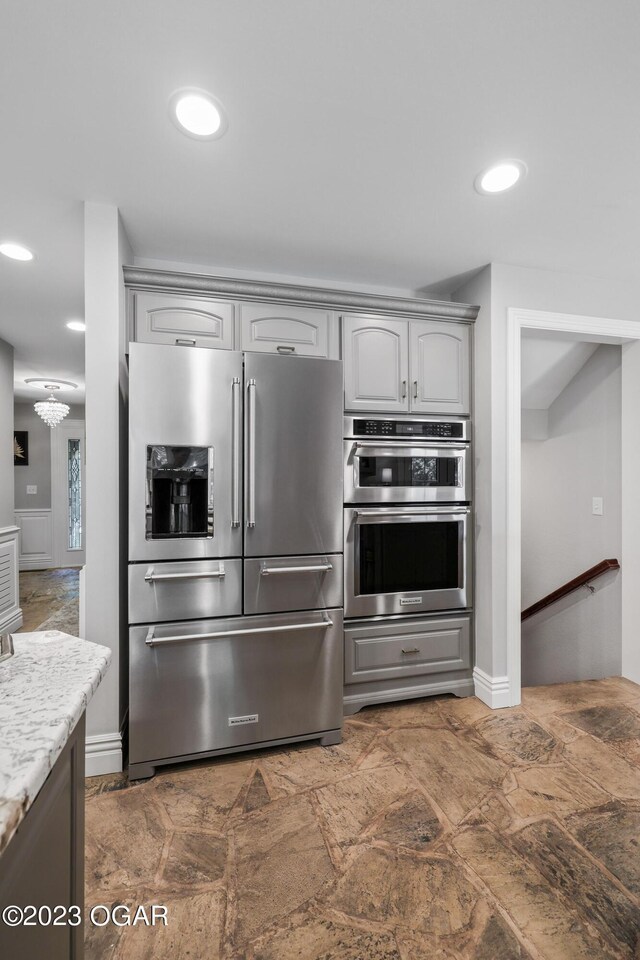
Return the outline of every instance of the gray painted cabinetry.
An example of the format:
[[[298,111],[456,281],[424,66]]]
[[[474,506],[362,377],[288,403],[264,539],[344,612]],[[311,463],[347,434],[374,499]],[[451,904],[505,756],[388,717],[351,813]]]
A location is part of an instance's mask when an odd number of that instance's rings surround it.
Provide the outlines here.
[[[462,323],[432,320],[408,320],[355,316],[343,317],[343,358],[345,366],[345,410],[352,411],[429,414],[434,413],[465,415],[470,413],[470,370],[469,325]]]
[[[339,353],[338,322],[335,313],[331,310],[287,304],[235,301],[175,294],[164,292],[134,291],[130,298],[131,339],[140,342],[219,349],[288,354],[324,358],[337,358]]]

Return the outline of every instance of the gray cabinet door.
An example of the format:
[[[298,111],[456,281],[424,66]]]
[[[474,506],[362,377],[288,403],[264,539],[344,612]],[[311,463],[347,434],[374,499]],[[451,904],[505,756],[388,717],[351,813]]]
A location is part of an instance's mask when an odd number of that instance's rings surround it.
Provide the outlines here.
[[[290,354],[314,357],[331,357],[334,347],[331,327],[336,321],[332,311],[288,305],[257,303],[241,303],[239,307],[240,315],[240,348],[245,351]]]
[[[344,317],[343,322],[343,357],[345,368],[345,407],[346,411],[391,412],[408,411],[408,321],[363,317]]]
[[[235,337],[234,324],[235,304],[229,301],[142,292],[133,294],[134,338],[137,342],[203,347],[231,350],[235,348]]]
[[[470,413],[470,385],[469,328],[466,324],[432,321],[410,321],[410,364],[411,398],[410,408],[412,412],[430,414],[435,413],[465,415]]]

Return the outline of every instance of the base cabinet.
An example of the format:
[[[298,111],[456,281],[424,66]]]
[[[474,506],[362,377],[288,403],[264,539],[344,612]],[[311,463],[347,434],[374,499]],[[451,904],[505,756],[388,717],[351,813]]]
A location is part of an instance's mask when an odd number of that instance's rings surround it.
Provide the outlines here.
[[[385,702],[446,693],[467,696],[473,694],[472,667],[471,616],[467,614],[424,618],[402,618],[387,620],[355,621],[345,624],[344,695],[344,714],[351,715],[365,706]]]
[[[84,923],[72,927],[66,921],[76,913],[68,909],[77,905],[84,914],[84,772],[85,724],[83,715],[19,828],[0,858],[0,916],[7,905],[14,905],[23,909],[29,906],[44,907],[46,919],[48,907],[59,918],[64,915],[65,925],[42,924],[12,927],[0,922],[0,957],[15,960],[82,960]]]

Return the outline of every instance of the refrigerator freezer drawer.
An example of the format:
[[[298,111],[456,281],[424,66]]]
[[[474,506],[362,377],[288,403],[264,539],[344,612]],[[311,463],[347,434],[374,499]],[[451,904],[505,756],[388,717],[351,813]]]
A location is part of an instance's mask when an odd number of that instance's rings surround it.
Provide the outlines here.
[[[131,623],[144,623],[240,615],[242,611],[242,559],[233,559],[131,564],[129,568],[129,619]]]
[[[341,609],[321,611],[132,627],[130,631],[130,708],[129,757],[132,764],[245,745],[278,739],[291,738],[339,728],[342,724],[343,623]]]
[[[342,606],[343,590],[343,566],[342,555],[325,555],[278,558],[245,559],[244,573],[245,613],[252,614],[317,609]]]

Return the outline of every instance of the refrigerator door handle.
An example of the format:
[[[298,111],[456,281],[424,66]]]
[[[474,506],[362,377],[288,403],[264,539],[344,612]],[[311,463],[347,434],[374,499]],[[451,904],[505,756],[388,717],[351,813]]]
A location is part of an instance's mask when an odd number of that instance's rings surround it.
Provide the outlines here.
[[[240,524],[240,500],[241,496],[240,479],[241,460],[240,441],[240,378],[236,377],[232,381],[232,493],[231,526],[237,528]]]
[[[248,433],[247,456],[247,527],[251,528],[256,526],[255,516],[256,496],[255,484],[256,480],[255,475],[256,468],[255,457],[256,435],[255,429],[256,407],[256,379],[248,379],[247,387],[248,407]]]
[[[322,629],[326,629],[333,626],[333,622],[329,617],[318,622],[312,623],[275,625],[270,627],[251,628],[196,634],[179,635],[164,637],[154,637],[154,626],[149,627],[145,643],[149,646],[176,643],[199,641],[214,639],[270,633],[275,633]]]

